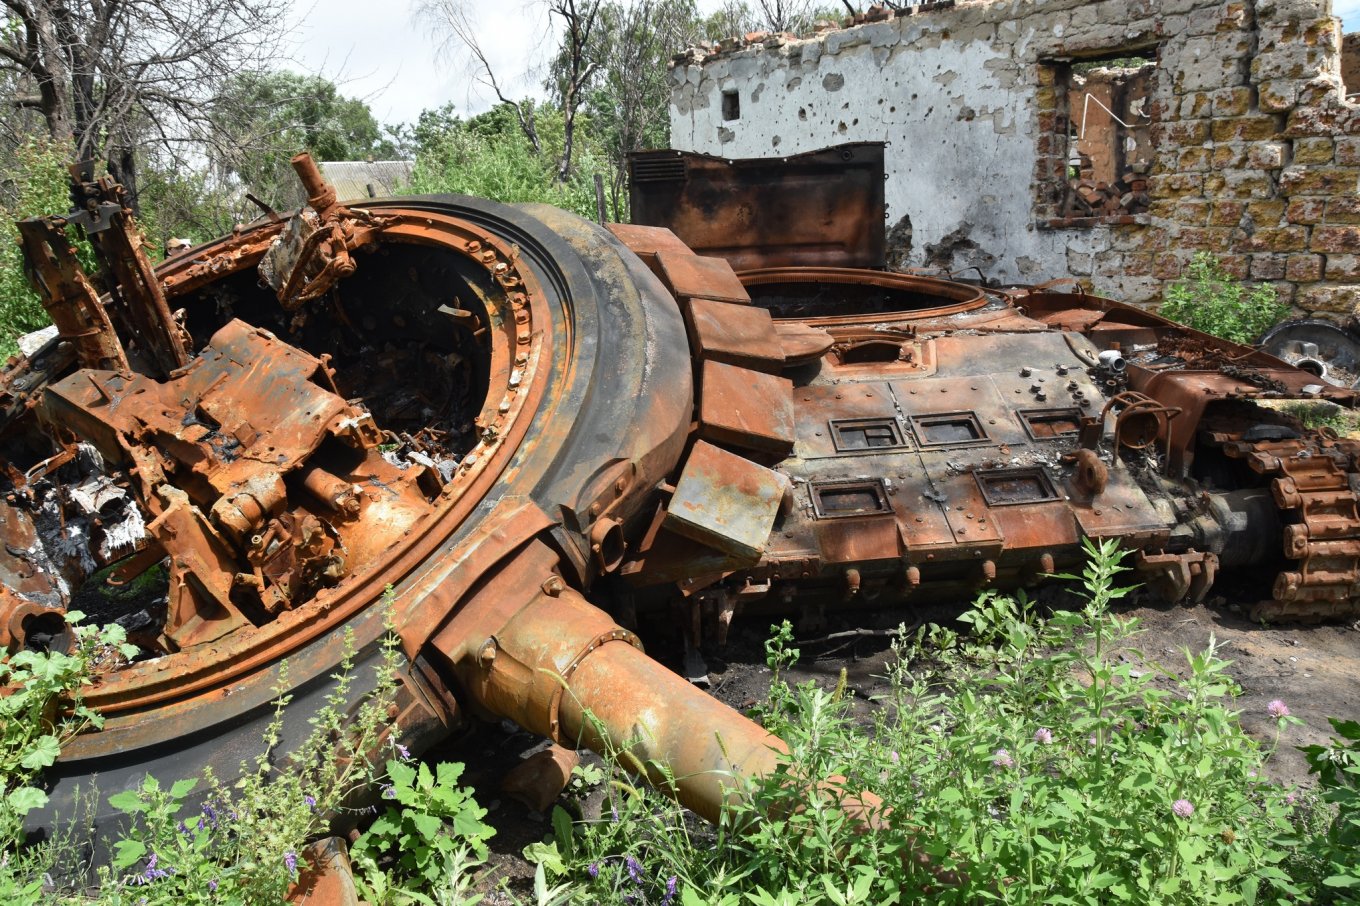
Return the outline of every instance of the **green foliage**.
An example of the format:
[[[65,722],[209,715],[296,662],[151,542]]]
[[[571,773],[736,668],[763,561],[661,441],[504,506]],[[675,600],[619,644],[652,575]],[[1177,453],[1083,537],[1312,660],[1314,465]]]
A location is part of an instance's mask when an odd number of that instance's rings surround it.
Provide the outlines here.
[[[791,687],[778,678],[765,711],[769,725],[789,742],[792,753],[783,771],[760,782],[712,828],[697,826],[679,808],[619,777],[611,787],[606,817],[575,824],[555,819],[554,843],[532,850],[548,874],[581,884],[574,902],[743,906],[904,902],[1145,903],[1247,903],[1316,897],[1314,858],[1301,843],[1306,816],[1290,792],[1265,780],[1264,767],[1274,747],[1262,747],[1242,731],[1232,706],[1235,689],[1212,642],[1206,651],[1188,654],[1185,678],[1145,662],[1130,645],[1137,624],[1110,611],[1128,589],[1118,584],[1123,554],[1108,542],[1090,546],[1091,561],[1080,578],[1088,598],[1082,610],[1043,618],[1025,598],[985,594],[967,620],[979,635],[967,639],[929,626],[899,640],[889,696],[879,709],[871,735],[850,722],[844,699],[810,682]],[[881,830],[868,834],[848,817],[840,802],[867,791],[882,797]],[[768,650],[772,668],[787,669],[790,640],[777,631]],[[1286,733],[1294,719],[1281,715],[1278,733]]]
[[[358,678],[353,638],[347,637],[345,654],[323,706],[309,720],[312,729],[304,741],[286,755],[279,750],[289,697],[280,694],[273,719],[264,733],[262,753],[241,766],[241,777],[233,783],[206,772],[201,779],[180,780],[167,790],[153,777],[146,777],[141,787],[112,796],[110,803],[129,817],[129,829],[114,845],[115,863],[100,873],[100,902],[150,904],[213,903],[278,904],[297,875],[307,841],[327,834],[331,815],[341,811],[359,790],[373,785],[377,776],[369,756],[380,749],[388,727],[387,711],[395,699],[395,680],[399,657],[395,639],[388,637],[370,685],[373,691],[350,718],[350,690]],[[286,664],[279,681],[280,691],[287,686]],[[200,787],[206,792],[202,797],[190,797]]]
[[[1336,808],[1332,819],[1323,832],[1310,838],[1307,844],[1308,854],[1316,860],[1315,871],[1320,883],[1319,902],[1360,902],[1360,820],[1360,721],[1333,719],[1329,720],[1337,736],[1329,744],[1300,747],[1307,757],[1310,772],[1318,776],[1323,800]]]
[[[1298,400],[1274,404],[1276,409],[1298,419],[1305,429],[1329,429],[1344,437],[1353,435],[1360,431],[1360,413],[1325,400]]]
[[[433,773],[427,764],[414,765],[398,759],[387,762],[388,783],[382,795],[393,802],[356,842],[351,854],[360,871],[359,885],[366,898],[375,903],[408,902],[412,891],[436,892],[438,902],[458,902],[470,905],[481,898],[468,898],[469,870],[485,862],[488,852],[486,842],[495,831],[482,821],[487,811],[477,805],[470,790],[456,785],[464,767],[460,764],[438,763]]]
[[[81,690],[92,681],[90,665],[105,657],[130,656],[137,650],[127,644],[121,626],[99,628],[78,625],[83,615],[74,610],[66,615],[75,637],[75,653],[28,650],[0,656],[0,730],[0,901],[18,903],[38,902],[45,874],[64,857],[56,844],[32,846],[24,839],[23,822],[28,812],[47,806],[48,798],[39,784],[41,772],[55,763],[63,744],[87,727],[102,725],[102,718],[83,704]]]
[[[564,184],[555,181],[554,164],[561,151],[563,126],[560,112],[541,110],[534,115],[543,149],[537,155],[517,124],[509,105],[503,105],[468,122],[437,113],[423,117],[415,129],[418,146],[412,190],[417,193],[453,193],[473,195],[507,203],[546,203],[569,210],[594,220],[596,209],[592,174],[605,166],[587,146],[578,145],[575,175]]]
[[[16,149],[10,170],[0,175],[8,191],[0,209],[6,235],[5,241],[0,241],[0,361],[17,351],[16,338],[26,333],[46,326],[50,320],[24,274],[21,253],[13,223],[31,217],[45,215],[63,215],[72,209],[66,168],[71,152],[66,146],[36,138],[29,138]],[[70,235],[79,256],[86,265],[93,262],[87,242],[72,228]]]
[[[1187,268],[1187,279],[1173,285],[1168,289],[1159,313],[1165,317],[1206,333],[1242,344],[1251,344],[1265,331],[1288,315],[1289,307],[1277,299],[1274,287],[1269,284],[1259,284],[1248,292],[1240,283],[1227,274],[1214,255],[1198,251]]]
[[[220,172],[278,208],[293,207],[304,200],[290,164],[291,158],[305,149],[319,161],[346,161],[393,157],[397,150],[363,101],[341,95],[336,85],[325,78],[280,71],[242,73],[231,80],[214,101],[216,133],[214,163]]]

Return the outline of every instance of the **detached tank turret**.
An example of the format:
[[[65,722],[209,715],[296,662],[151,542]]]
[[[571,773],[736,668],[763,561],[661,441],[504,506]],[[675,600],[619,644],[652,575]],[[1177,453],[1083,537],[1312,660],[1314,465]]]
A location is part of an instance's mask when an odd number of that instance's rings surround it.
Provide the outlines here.
[[[295,160],[309,204],[150,266],[120,188],[108,180],[77,186],[78,211],[20,224],[29,271],[58,335],[0,377],[0,455],[3,471],[0,627],[10,648],[57,643],[67,607],[126,626],[141,655],[106,667],[86,699],[107,721],[69,746],[51,775],[58,808],[81,780],[123,789],[147,771],[167,781],[211,766],[229,774],[261,736],[285,661],[295,709],[317,705],[350,635],[372,662],[388,620],[399,634],[404,661],[396,722],[407,746],[428,747],[472,714],[498,715],[569,746],[624,746],[672,768],[681,801],[712,817],[736,778],[771,771],[782,743],[644,655],[633,625],[641,612],[679,613],[692,646],[748,611],[806,615],[869,606],[909,612],[922,599],[965,598],[982,586],[1014,587],[1080,562],[1083,538],[1117,538],[1132,551],[1139,578],[1172,599],[1200,600],[1227,569],[1269,576],[1274,594],[1255,608],[1261,618],[1353,615],[1360,540],[1354,444],[1257,404],[1260,399],[1319,398],[1353,406],[1356,396],[1261,352],[1210,338],[1110,299],[1038,289],[999,291],[939,279],[842,267],[732,269],[730,258],[699,254],[665,227],[593,224],[555,209],[443,195],[342,205],[307,157]],[[79,267],[64,233],[81,225],[101,258],[102,292]],[[140,589],[110,605],[100,585]]]

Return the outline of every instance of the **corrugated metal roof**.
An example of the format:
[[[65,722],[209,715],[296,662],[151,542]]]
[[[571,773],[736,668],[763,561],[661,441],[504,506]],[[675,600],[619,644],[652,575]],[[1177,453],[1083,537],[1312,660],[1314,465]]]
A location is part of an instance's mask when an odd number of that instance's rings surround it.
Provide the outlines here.
[[[409,191],[414,165],[412,161],[391,160],[387,161],[348,161],[320,162],[319,167],[324,178],[335,187],[340,202],[392,196]]]

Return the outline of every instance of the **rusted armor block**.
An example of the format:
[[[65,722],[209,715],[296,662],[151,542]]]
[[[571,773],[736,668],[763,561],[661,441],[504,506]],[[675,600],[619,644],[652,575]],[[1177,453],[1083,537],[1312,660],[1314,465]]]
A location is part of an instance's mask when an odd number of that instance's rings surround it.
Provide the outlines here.
[[[699,440],[687,460],[663,526],[680,534],[731,554],[750,557],[753,562],[763,554],[788,483],[783,475]]]
[[[699,434],[705,439],[757,451],[784,456],[792,451],[795,437],[795,423],[792,399],[792,384],[789,380],[720,363],[710,361],[703,364],[702,374]]]
[[[771,316],[765,309],[719,302],[703,298],[693,298],[688,305],[694,343],[700,358],[773,374],[780,373],[785,363],[783,347]]]
[[[681,254],[661,249],[656,255],[662,278],[677,298],[688,299],[699,297],[725,302],[750,304],[749,294],[727,261],[723,259],[695,256],[691,253]]]

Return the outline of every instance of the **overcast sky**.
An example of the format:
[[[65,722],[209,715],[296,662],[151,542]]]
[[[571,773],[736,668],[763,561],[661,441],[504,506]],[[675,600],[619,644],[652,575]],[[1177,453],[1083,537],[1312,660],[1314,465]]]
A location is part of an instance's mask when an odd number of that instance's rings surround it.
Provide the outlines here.
[[[379,120],[389,123],[414,121],[421,110],[452,102],[460,111],[476,113],[489,108],[493,99],[488,89],[476,84],[474,73],[466,67],[466,53],[459,49],[440,60],[433,38],[425,27],[413,20],[410,0],[300,0],[293,13],[296,68],[320,73],[339,83],[344,94],[365,99]],[[539,92],[548,48],[548,23],[542,0],[467,0],[484,38],[484,48],[507,94],[515,98]],[[1346,33],[1360,30],[1360,0],[1333,0],[1334,13],[1342,17]],[[699,0],[700,9],[715,9],[721,0]]]

